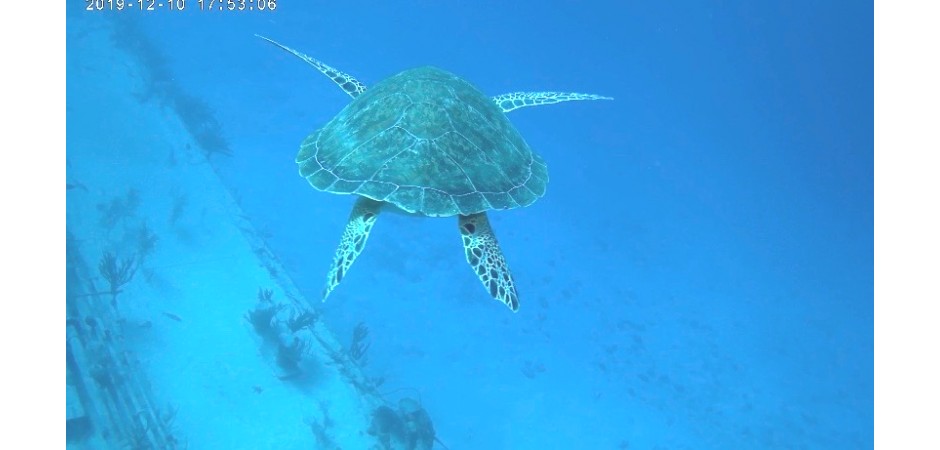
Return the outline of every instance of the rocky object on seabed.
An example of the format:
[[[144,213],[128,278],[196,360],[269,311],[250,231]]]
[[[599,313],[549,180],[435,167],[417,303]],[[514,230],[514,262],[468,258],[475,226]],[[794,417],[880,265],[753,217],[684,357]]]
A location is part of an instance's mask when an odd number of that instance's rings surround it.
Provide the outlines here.
[[[405,398],[399,401],[399,406],[397,410],[387,406],[381,406],[374,411],[371,425],[368,431],[370,435],[376,436],[382,445],[383,450],[431,450],[437,440],[434,428],[429,415],[417,400]]]

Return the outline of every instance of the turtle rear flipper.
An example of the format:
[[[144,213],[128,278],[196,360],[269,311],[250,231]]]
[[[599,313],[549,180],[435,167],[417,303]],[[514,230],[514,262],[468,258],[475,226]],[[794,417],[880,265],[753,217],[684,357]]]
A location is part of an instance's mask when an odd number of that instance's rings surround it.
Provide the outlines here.
[[[340,243],[335,254],[332,266],[328,274],[327,282],[322,295],[324,301],[340,282],[347,273],[352,264],[362,251],[380,211],[383,203],[364,197],[359,197],[354,206],[347,223]]]
[[[466,259],[492,297],[508,306],[515,313],[519,307],[518,297],[510,271],[485,213],[478,213],[466,216],[459,215],[459,226],[465,251]]]

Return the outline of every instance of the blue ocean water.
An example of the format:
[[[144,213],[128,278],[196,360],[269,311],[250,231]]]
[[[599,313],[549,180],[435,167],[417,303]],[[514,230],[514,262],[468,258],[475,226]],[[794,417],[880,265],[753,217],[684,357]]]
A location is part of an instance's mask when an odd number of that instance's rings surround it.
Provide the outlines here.
[[[550,179],[546,196],[530,207],[489,214],[520,292],[521,309],[514,314],[490,298],[465,263],[455,220],[382,215],[363,254],[321,311],[337,334],[347,337],[358,323],[368,324],[372,341],[367,372],[385,378],[385,389],[417,391],[448,448],[867,448],[873,446],[873,4],[861,2],[714,3],[434,1],[304,2],[281,0],[274,11],[199,11],[191,0],[187,11],[109,12],[115,19],[134,24],[127,41],[146,37],[164,57],[174,85],[206,102],[213,110],[232,155],[214,155],[212,163],[307,298],[317,300],[353,199],[316,191],[298,175],[294,158],[302,140],[341,110],[351,100],[330,81],[299,60],[254,36],[262,34],[317,58],[372,85],[405,69],[430,64],[458,74],[490,95],[519,91],[576,91],[612,96],[614,101],[573,102],[514,111],[509,116],[531,147],[547,161]],[[84,20],[77,8],[68,17],[72,24]],[[71,57],[84,50],[69,46]]]

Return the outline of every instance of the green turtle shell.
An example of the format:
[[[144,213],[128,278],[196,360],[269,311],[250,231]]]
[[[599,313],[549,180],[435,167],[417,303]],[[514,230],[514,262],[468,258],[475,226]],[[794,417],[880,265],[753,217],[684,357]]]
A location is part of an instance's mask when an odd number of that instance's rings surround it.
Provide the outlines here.
[[[390,203],[407,212],[436,217],[471,214],[493,209],[506,209],[527,206],[543,195],[548,181],[547,168],[541,157],[532,151],[512,124],[494,102],[469,83],[448,72],[432,67],[422,67],[402,72],[363,92],[321,129],[304,139],[296,159],[302,176],[316,189],[341,194],[355,194]]]

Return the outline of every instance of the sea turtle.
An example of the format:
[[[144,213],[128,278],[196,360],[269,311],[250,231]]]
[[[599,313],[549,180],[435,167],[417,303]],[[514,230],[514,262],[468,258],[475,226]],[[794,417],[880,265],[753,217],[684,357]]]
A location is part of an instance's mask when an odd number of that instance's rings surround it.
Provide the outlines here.
[[[354,194],[358,196],[336,252],[323,293],[323,301],[337,287],[363,249],[380,212],[389,209],[412,215],[431,217],[457,217],[467,261],[491,296],[517,312],[519,305],[515,284],[485,212],[528,206],[544,194],[548,180],[546,164],[538,154],[532,151],[505,114],[518,108],[577,100],[610,100],[600,95],[557,92],[518,92],[488,97],[468,82],[446,71],[433,67],[421,67],[404,71],[369,88],[351,76],[268,38],[258,36],[300,58],[331,79],[354,100],[324,126],[304,139],[296,158],[301,176],[318,190],[340,194]]]

